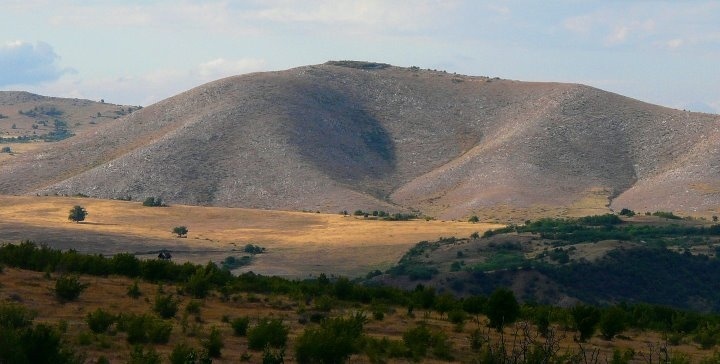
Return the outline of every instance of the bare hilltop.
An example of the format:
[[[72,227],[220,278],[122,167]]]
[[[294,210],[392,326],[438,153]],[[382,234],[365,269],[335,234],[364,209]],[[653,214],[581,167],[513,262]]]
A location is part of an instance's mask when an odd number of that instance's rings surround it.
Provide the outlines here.
[[[0,194],[59,194],[140,200],[155,195],[170,203],[333,212],[357,210],[416,211],[442,218],[463,218],[489,208],[567,207],[580,204],[595,196],[603,208],[714,213],[720,202],[720,116],[665,108],[579,84],[524,82],[392,66],[380,63],[340,61],[285,70],[231,77],[208,83],[104,124],[78,131],[73,137],[0,160]]]

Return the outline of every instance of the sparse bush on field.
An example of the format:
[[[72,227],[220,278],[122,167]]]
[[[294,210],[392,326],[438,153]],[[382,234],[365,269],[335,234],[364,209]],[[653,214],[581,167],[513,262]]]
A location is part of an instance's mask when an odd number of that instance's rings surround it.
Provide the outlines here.
[[[206,351],[199,351],[192,347],[184,343],[180,343],[175,346],[173,350],[169,356],[169,360],[171,364],[210,364],[212,360]]]
[[[128,286],[127,295],[130,297],[136,299],[140,297],[142,293],[141,292],[137,281],[135,281],[129,288]]]
[[[5,146],[0,149],[0,153],[10,153],[12,152],[10,147],[9,146]]]
[[[221,333],[216,327],[212,327],[211,331],[207,338],[202,341],[202,345],[207,352],[209,356],[213,358],[217,358],[221,357],[221,351],[224,346]]]
[[[280,319],[268,319],[267,318],[260,320],[257,325],[248,330],[247,334],[248,340],[248,347],[253,350],[261,350],[267,345],[277,348],[284,347],[287,341],[289,329]]]
[[[160,356],[155,349],[151,347],[146,349],[141,345],[135,345],[130,353],[130,357],[127,363],[130,364],[161,364],[161,360]]]
[[[636,213],[634,211],[626,208],[622,208],[618,215],[631,217],[634,216]]]
[[[231,326],[233,330],[234,335],[239,336],[246,336],[250,321],[248,317],[240,317],[233,319],[231,322]]]
[[[655,216],[667,219],[671,219],[676,220],[682,219],[682,218],[678,216],[673,214],[672,212],[661,211],[657,211],[653,213],[652,212],[652,216]]]
[[[175,316],[178,310],[178,301],[171,295],[160,294],[156,296],[154,304],[153,309],[159,316],[165,319],[171,318]]]
[[[473,223],[478,223],[479,221],[479,217],[475,215],[471,216],[468,220],[468,222]]]
[[[117,316],[106,311],[101,308],[99,308],[94,311],[87,314],[86,318],[86,322],[91,330],[95,333],[102,333],[106,332],[111,325],[117,320]]]
[[[89,285],[85,283],[81,283],[78,277],[79,276],[71,275],[60,276],[56,281],[54,290],[57,298],[62,302],[68,301],[72,301],[76,300],[79,296]]]
[[[423,323],[413,328],[407,330],[403,335],[403,341],[408,350],[408,356],[414,360],[418,361],[427,356],[428,350],[438,359],[448,360],[452,360],[451,350],[452,346],[446,334],[440,331],[434,331],[429,329],[426,324]]]
[[[185,226],[177,226],[172,229],[172,233],[177,235],[177,237],[186,237],[188,233],[188,228]]]
[[[296,360],[300,363],[344,363],[352,354],[360,352],[363,327],[367,320],[363,314],[358,313],[350,317],[344,318],[325,319],[319,328],[310,328],[306,329],[297,340],[296,347]]]
[[[166,206],[160,197],[147,197],[143,202],[143,206],[152,207],[162,207]]]
[[[129,344],[148,343],[168,343],[172,330],[172,323],[165,321],[153,316],[145,314],[141,315],[133,314],[126,314],[118,317],[118,331],[127,332],[127,340]]]

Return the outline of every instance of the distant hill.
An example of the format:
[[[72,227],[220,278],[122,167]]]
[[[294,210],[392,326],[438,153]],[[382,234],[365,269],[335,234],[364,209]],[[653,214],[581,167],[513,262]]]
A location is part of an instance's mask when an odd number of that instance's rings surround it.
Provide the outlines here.
[[[594,194],[605,196],[598,207],[631,208],[635,210],[714,211],[720,201],[720,136],[718,115],[689,112],[660,107],[583,85],[555,83],[534,83],[468,76],[365,62],[331,62],[276,72],[257,73],[221,79],[198,87],[127,115],[118,121],[79,132],[77,136],[52,144],[51,148],[0,161],[0,194],[83,194],[96,197],[141,199],[155,195],[170,203],[322,211],[356,210],[418,211],[443,218],[461,218],[490,207],[571,206]]]

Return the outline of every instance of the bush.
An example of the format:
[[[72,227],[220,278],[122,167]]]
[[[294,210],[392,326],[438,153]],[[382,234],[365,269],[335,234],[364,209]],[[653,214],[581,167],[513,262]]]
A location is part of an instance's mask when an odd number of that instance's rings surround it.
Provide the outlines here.
[[[130,297],[136,299],[140,297],[141,296],[141,292],[137,281],[135,281],[129,288],[128,286],[127,295]]]
[[[239,317],[232,320],[231,325],[234,335],[239,336],[246,336],[249,325],[249,318],[247,317]]]
[[[175,316],[178,310],[178,301],[174,299],[172,295],[164,295],[160,294],[156,296],[153,309],[159,316],[165,319],[171,318]]]
[[[161,207],[165,206],[161,198],[157,197],[147,197],[143,202],[143,206],[152,207]]]
[[[473,223],[478,223],[479,221],[479,220],[478,216],[475,215],[471,216],[468,220],[468,222]]]
[[[202,341],[202,344],[205,349],[210,357],[215,358],[219,358],[221,355],[221,351],[224,345],[220,331],[216,327],[212,327],[211,331],[207,339]]]
[[[168,343],[172,329],[172,324],[152,316],[144,314],[142,315],[130,314],[128,315],[121,315],[118,319],[118,330],[123,331],[127,333],[127,341],[131,344],[146,343],[150,342],[155,343]]]
[[[247,332],[248,342],[248,347],[253,350],[260,350],[264,348],[268,345],[277,348],[284,347],[287,341],[289,329],[285,326],[281,320],[277,319],[262,319],[258,324]]]
[[[199,352],[193,348],[184,343],[180,343],[173,348],[173,350],[169,356],[169,360],[171,364],[208,364],[213,363],[209,356],[207,352],[203,351]]]
[[[72,301],[76,300],[79,296],[90,284],[84,284],[80,282],[78,277],[74,275],[70,275],[68,276],[62,276],[57,279],[55,285],[55,289],[54,289],[56,296],[61,302]]]
[[[114,315],[105,311],[101,307],[92,312],[87,314],[86,318],[86,322],[91,330],[95,333],[102,333],[106,332],[111,325],[116,321],[117,317]]]
[[[130,353],[130,357],[127,363],[130,364],[161,364],[161,360],[159,354],[152,348],[148,348],[147,351],[140,345],[136,345]]]
[[[358,353],[360,349],[363,326],[367,321],[364,315],[358,313],[348,318],[342,318],[328,319],[323,322],[319,328],[305,330],[298,339],[296,345],[296,360],[300,363],[344,363],[353,353]]]
[[[418,361],[427,355],[428,348],[434,356],[439,359],[448,360],[452,360],[451,352],[452,346],[446,334],[439,331],[433,332],[423,323],[416,327],[410,329],[403,334],[403,342],[409,351],[408,353],[414,360]]]

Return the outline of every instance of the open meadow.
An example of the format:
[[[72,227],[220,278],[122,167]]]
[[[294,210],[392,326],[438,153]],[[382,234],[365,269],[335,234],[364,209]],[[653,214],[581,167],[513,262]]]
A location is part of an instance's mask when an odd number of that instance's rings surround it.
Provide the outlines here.
[[[244,245],[253,244],[266,248],[266,253],[256,255],[252,265],[243,269],[262,274],[289,277],[305,277],[324,273],[336,275],[359,276],[376,269],[384,269],[395,263],[405,251],[419,241],[451,236],[466,237],[473,233],[502,226],[493,224],[430,220],[388,221],[336,214],[172,205],[168,207],[147,207],[137,202],[80,198],[21,196],[0,196],[0,241],[16,242],[28,239],[60,249],[74,249],[80,252],[110,255],[120,252],[134,253],[140,257],[155,257],[160,249],[168,249],[176,261],[189,261],[202,264],[209,260],[220,261],[229,256],[242,257]],[[82,205],[88,212],[88,218],[79,224],[68,221],[69,210],[75,205]],[[189,231],[187,238],[178,238],[170,231],[177,226],[187,226]]]

